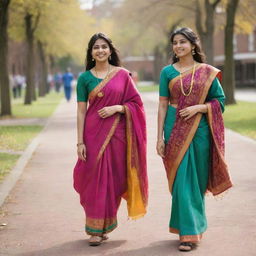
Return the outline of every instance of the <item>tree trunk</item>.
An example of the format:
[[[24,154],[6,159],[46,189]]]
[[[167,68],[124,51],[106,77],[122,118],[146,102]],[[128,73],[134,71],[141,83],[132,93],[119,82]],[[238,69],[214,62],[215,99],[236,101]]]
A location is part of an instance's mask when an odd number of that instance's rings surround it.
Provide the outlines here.
[[[202,19],[203,15],[202,15],[200,6],[199,1],[200,0],[196,0],[196,26],[200,39],[202,46],[207,58],[207,63],[213,65],[214,61],[214,53],[213,49],[214,49],[213,45],[214,31],[215,26],[214,23],[214,16],[216,8],[220,1],[221,0],[216,0],[210,4],[210,0],[205,0],[204,3],[204,7],[206,15],[205,24],[205,28],[203,27],[203,23]]]
[[[166,56],[165,60],[166,64],[172,63],[172,48],[171,44],[170,39],[171,34],[176,30],[181,23],[182,21],[182,19],[177,20],[173,25],[172,23],[172,25],[169,30],[169,31],[166,32],[166,37],[167,39],[165,49],[165,54],[166,52],[165,56]]]
[[[27,64],[26,71],[26,88],[25,99],[24,104],[31,104],[33,99],[34,101],[35,99],[35,82],[34,55],[34,32],[32,28],[32,19],[33,15],[28,13],[27,13],[25,17],[26,35],[27,47],[26,60]]]
[[[0,3],[0,65],[1,69],[0,74],[0,83],[1,105],[1,116],[6,115],[11,115],[11,104],[10,93],[9,82],[8,61],[8,35],[7,31],[8,25],[8,11],[9,5],[11,0],[1,0]]]
[[[234,94],[235,84],[235,66],[233,52],[233,39],[234,33],[235,19],[236,11],[238,6],[239,0],[230,0],[228,3],[226,13],[225,39],[225,58],[224,65],[223,84],[223,88],[225,92],[226,96],[226,104],[234,104],[235,102]]]
[[[43,45],[41,41],[38,41],[38,49],[40,60],[40,68],[39,85],[39,97],[44,97],[46,95],[47,89],[47,63],[44,49]]]
[[[165,63],[164,62],[164,57],[162,52],[161,51],[159,46],[156,46],[154,50],[154,79],[155,83],[159,84],[159,75],[164,64],[165,65],[167,64]]]

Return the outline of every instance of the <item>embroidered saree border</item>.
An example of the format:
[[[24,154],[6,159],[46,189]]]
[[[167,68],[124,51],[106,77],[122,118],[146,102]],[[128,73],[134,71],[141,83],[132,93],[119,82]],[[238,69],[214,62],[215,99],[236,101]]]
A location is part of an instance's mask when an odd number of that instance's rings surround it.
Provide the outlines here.
[[[94,99],[97,96],[101,89],[103,89],[106,84],[115,76],[117,72],[121,70],[121,68],[119,67],[114,68],[100,83],[89,93],[89,99],[90,101]]]
[[[182,236],[180,235],[180,242],[192,242],[196,243],[201,241],[202,237],[202,234],[197,234],[199,235],[182,235]],[[179,230],[171,227],[169,227],[169,232],[171,233],[178,234],[179,236]]]
[[[117,115],[109,132],[99,152],[97,156],[97,162],[99,161],[102,156],[102,155],[104,152],[112,137],[113,136],[117,126],[120,120],[120,114],[117,114]]]
[[[112,218],[100,219],[95,219],[86,217],[86,223],[85,230],[88,235],[100,235],[104,233],[108,233],[114,230],[117,226],[117,219],[116,217]]]
[[[116,67],[107,75],[105,79],[100,82],[91,92],[89,95],[89,100],[92,101],[99,93],[105,86],[117,73],[117,72],[121,70],[123,68],[117,67]],[[115,119],[111,128],[102,146],[101,147],[97,156],[97,162],[99,161],[103,154],[114,133],[117,126],[120,120],[120,114],[118,114]],[[98,97],[101,97],[105,95],[102,95]]]
[[[179,166],[191,142],[192,141],[197,129],[201,119],[202,115],[202,113],[198,113],[195,118],[194,122],[186,139],[177,157],[175,158],[170,170],[167,170],[168,174],[169,191],[172,193],[172,189],[173,185],[177,172]],[[203,104],[206,98],[209,89],[211,85],[213,80],[219,71],[219,70],[214,68],[206,82],[203,92],[199,101],[198,104]],[[169,161],[167,160],[168,162],[173,160],[174,159],[169,159]],[[202,65],[198,66],[202,68]]]

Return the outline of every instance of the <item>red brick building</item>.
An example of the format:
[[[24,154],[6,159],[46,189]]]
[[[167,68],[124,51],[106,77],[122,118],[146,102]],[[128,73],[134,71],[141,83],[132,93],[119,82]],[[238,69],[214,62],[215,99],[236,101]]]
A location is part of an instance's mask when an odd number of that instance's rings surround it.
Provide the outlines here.
[[[234,47],[235,71],[236,87],[256,87],[256,26],[254,30],[250,35],[242,34],[236,34],[233,41]],[[214,48],[214,63],[216,67],[223,69],[224,57],[224,32],[222,31],[217,33],[215,37]]]

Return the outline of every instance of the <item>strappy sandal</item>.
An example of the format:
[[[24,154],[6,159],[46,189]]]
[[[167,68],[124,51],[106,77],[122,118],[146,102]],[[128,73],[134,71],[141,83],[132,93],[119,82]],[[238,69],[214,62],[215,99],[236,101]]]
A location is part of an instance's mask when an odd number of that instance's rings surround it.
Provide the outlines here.
[[[91,236],[89,240],[89,245],[92,246],[98,246],[102,243],[103,239],[103,237],[99,236]]]
[[[192,250],[193,249],[194,249],[198,246],[194,243],[188,242],[181,242],[179,246],[179,251],[187,252]]]

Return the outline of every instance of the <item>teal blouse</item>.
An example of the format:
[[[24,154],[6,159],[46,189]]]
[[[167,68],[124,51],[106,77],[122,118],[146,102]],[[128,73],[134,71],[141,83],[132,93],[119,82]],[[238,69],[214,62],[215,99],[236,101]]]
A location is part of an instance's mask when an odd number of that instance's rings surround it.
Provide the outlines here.
[[[88,97],[90,93],[98,84],[98,83],[102,81],[103,80],[96,77],[88,70],[88,71],[82,73],[79,77],[77,83],[76,92],[77,90],[77,102],[86,102],[88,101]]]
[[[180,74],[180,72],[176,70],[173,66],[174,65],[168,65],[163,68],[160,75],[160,77],[159,96],[168,97],[170,97],[169,84],[170,80],[171,80]],[[221,85],[220,82],[217,77],[213,80],[213,81],[208,93],[206,100],[206,102],[211,100],[216,99],[218,100],[221,106],[222,112],[224,111],[225,95]]]

